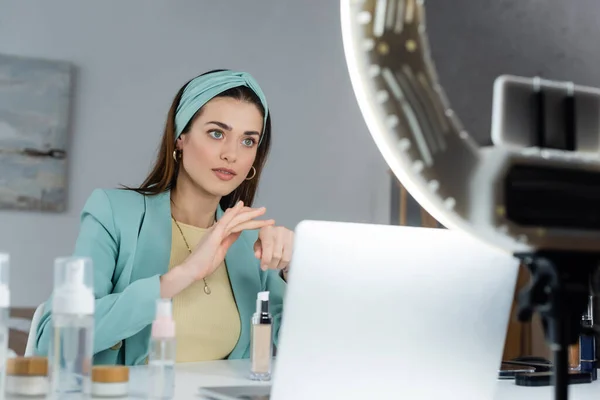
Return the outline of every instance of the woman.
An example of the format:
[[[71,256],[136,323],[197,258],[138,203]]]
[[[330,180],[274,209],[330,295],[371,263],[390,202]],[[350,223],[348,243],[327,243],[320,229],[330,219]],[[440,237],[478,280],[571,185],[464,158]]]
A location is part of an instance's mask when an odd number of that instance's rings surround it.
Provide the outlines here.
[[[160,297],[173,299],[173,311],[177,329],[177,362],[186,362],[232,358],[248,358],[249,352],[251,315],[254,311],[257,292],[270,290],[271,310],[275,318],[274,337],[276,343],[280,324],[287,267],[291,258],[293,233],[282,227],[274,227],[274,220],[258,220],[265,212],[264,208],[251,208],[271,142],[271,118],[265,97],[257,82],[248,73],[218,70],[200,76],[187,83],[176,96],[169,112],[159,153],[152,172],[138,189],[94,190],[83,210],[75,254],[93,259],[96,304],[95,319],[94,363],[135,365],[146,362],[151,324],[154,318],[156,300]],[[51,298],[37,330],[36,352],[47,355],[51,328]]]

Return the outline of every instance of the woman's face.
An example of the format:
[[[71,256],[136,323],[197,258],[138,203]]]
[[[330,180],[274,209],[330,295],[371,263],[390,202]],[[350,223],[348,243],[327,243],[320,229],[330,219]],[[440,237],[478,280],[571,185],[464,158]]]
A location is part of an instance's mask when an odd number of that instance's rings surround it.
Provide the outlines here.
[[[196,185],[209,194],[221,197],[228,195],[238,187],[252,173],[251,168],[256,157],[258,145],[263,126],[263,118],[258,108],[254,104],[227,97],[216,97],[204,105],[199,116],[192,123],[189,132],[181,135],[176,144],[177,148],[182,151],[182,172]]]

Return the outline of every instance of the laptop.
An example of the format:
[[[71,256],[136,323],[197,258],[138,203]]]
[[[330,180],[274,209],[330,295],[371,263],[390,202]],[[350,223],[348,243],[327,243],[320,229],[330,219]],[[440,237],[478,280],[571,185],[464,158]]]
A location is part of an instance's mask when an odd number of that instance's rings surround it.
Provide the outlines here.
[[[424,399],[447,398],[491,399],[496,388],[519,265],[516,258],[462,233],[451,230],[321,221],[302,221],[295,230],[295,249],[290,271],[277,357],[270,396],[270,400],[341,399]]]
[[[203,398],[214,400],[244,399],[249,400],[390,399],[491,399],[495,392],[519,265],[516,259],[463,233],[449,230],[321,221],[302,221],[295,230],[295,246],[286,295],[283,321],[271,388],[246,386],[202,389]]]

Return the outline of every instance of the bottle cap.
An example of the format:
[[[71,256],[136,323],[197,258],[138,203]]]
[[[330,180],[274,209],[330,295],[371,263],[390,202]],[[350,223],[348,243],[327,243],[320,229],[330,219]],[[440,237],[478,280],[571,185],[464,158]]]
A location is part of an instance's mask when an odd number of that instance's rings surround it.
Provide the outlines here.
[[[10,308],[10,301],[9,278],[9,270],[10,258],[8,254],[4,253],[0,253],[0,308]]]
[[[172,304],[171,300],[167,299],[159,299],[156,303],[156,318],[154,319],[171,319],[172,317]]]
[[[65,257],[55,259],[54,286],[52,305],[52,312],[60,314],[83,315],[94,315],[94,310],[95,302],[93,280],[93,264],[91,258],[75,257]]]
[[[94,366],[92,370],[92,381],[100,383],[120,383],[129,381],[129,368],[126,366],[108,366]]]
[[[16,357],[7,359],[6,366],[6,374],[14,376],[48,376],[48,362],[46,357]]]
[[[156,317],[152,324],[152,338],[175,338],[175,323],[172,317],[172,303],[170,299],[158,299],[156,303]]]
[[[259,300],[264,301],[269,301],[269,291],[262,291],[264,292],[259,292],[257,297],[258,297]]]
[[[264,292],[260,292],[257,294],[256,307],[256,313],[260,314],[266,310],[266,312],[268,312],[269,292],[270,291],[262,291]]]

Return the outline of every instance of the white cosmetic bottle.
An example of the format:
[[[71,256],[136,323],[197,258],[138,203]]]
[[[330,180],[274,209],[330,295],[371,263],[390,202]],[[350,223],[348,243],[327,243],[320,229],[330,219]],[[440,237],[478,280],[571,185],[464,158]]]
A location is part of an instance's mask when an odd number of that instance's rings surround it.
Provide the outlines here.
[[[10,259],[8,254],[0,253],[0,399],[4,399],[6,376],[6,364],[8,352],[9,317],[10,300],[9,281],[9,265]]]
[[[174,384],[175,373],[174,368],[176,357],[176,348],[175,323],[172,317],[172,304],[170,299],[158,299],[156,305],[156,317],[152,325],[150,348],[148,363],[149,367],[148,397],[156,399],[171,399],[174,395]]]
[[[57,399],[79,399],[88,398],[91,394],[91,378],[92,364],[95,300],[93,286],[93,268],[91,258],[60,258],[55,261],[55,276],[52,303],[52,331],[49,349],[49,374],[51,385],[51,395]]]

